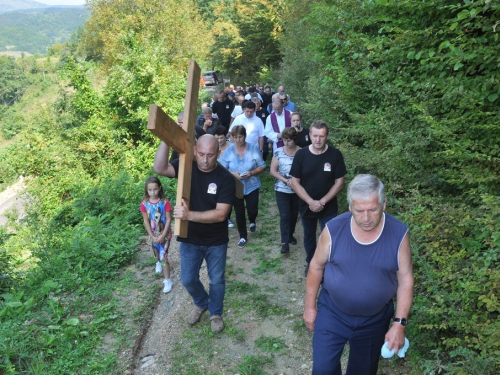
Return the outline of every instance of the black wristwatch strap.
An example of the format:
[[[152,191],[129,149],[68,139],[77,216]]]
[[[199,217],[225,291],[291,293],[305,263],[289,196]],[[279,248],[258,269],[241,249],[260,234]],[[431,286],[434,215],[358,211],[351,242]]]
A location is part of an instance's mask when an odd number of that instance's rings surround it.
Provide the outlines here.
[[[403,326],[406,327],[408,323],[407,319],[405,318],[394,318],[393,321],[399,323]]]

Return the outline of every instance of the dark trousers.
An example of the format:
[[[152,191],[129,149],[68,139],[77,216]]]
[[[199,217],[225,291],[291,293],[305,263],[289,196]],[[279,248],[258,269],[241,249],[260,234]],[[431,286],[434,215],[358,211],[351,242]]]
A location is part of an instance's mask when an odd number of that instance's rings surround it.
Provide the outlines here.
[[[316,319],[313,340],[313,375],[342,375],[340,360],[345,344],[349,342],[349,354],[346,375],[377,375],[378,363],[385,337],[389,327],[390,320],[394,313],[394,306],[392,301],[385,306],[382,311],[375,315],[369,317],[348,315],[339,310],[330,297],[325,289],[321,289],[316,308],[318,312]]]
[[[327,222],[334,218],[338,214],[334,213],[320,218],[305,218],[301,216],[302,226],[303,224],[304,243],[304,247],[306,254],[306,262],[309,263],[314,255],[316,249],[317,243],[317,224],[319,220],[320,226],[320,230],[323,230]]]
[[[276,199],[278,207],[280,214],[280,221],[281,243],[289,243],[292,236],[293,236],[295,229],[298,215],[299,205],[299,200],[298,196],[294,193],[285,193],[276,191]]]
[[[242,199],[235,197],[234,200],[234,207],[236,218],[237,225],[240,238],[247,240],[247,234],[245,211],[245,202],[246,204],[246,210],[250,223],[255,223],[258,213],[259,193],[259,189],[257,189],[246,195]]]

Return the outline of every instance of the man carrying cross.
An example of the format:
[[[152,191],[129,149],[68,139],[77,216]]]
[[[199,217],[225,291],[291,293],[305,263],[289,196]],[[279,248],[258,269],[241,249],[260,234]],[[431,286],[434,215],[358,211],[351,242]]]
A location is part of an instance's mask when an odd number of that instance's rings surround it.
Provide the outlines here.
[[[186,322],[191,325],[196,324],[207,309],[210,311],[211,329],[214,333],[222,331],[224,327],[222,318],[225,289],[225,272],[226,256],[229,237],[228,232],[227,219],[235,194],[235,181],[231,173],[218,164],[219,147],[216,138],[212,135],[204,135],[198,139],[194,149],[195,160],[192,166],[189,208],[184,199],[174,208],[174,219],[188,221],[188,230],[186,238],[178,235],[177,239],[180,243],[181,269],[181,282],[192,297],[195,305]],[[156,153],[153,170],[160,175],[176,179],[179,175],[179,158],[168,164],[169,147],[163,140]],[[210,282],[208,294],[199,278],[199,272],[204,259],[207,264],[207,269]]]

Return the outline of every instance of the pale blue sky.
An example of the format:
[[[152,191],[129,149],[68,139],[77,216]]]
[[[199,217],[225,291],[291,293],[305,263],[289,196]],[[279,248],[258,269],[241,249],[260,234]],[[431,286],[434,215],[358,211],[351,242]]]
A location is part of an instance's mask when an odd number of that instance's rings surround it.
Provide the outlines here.
[[[85,4],[85,0],[37,0],[38,2],[49,5],[83,5]]]

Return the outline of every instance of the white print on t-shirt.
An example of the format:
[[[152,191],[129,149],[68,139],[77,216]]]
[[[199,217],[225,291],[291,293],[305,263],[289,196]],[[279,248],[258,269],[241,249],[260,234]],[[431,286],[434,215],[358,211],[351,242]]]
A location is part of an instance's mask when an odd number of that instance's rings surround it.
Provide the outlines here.
[[[331,167],[330,163],[325,163],[324,166],[324,171],[330,172],[331,171]]]
[[[226,109],[229,109],[229,105],[226,105]]]
[[[305,140],[308,141],[309,141],[308,135],[305,135]]]
[[[210,183],[208,187],[208,189],[207,193],[212,194],[216,194],[217,190],[217,185],[214,183]]]

